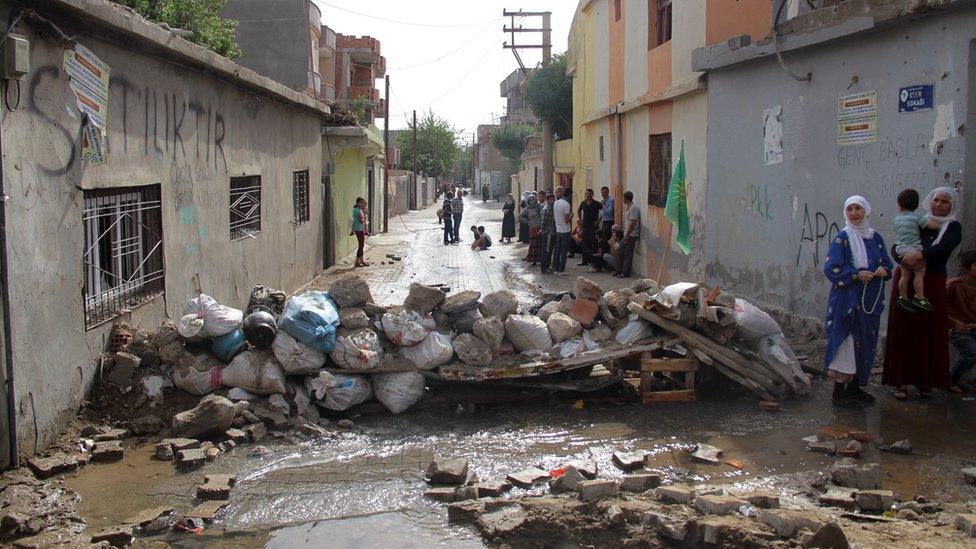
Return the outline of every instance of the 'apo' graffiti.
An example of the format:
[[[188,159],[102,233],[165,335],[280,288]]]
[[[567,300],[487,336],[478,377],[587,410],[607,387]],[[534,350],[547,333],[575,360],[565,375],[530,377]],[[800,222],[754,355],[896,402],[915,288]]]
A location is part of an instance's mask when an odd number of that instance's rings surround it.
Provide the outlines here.
[[[224,116],[214,105],[191,99],[180,98],[177,94],[160,91],[148,85],[138,86],[124,77],[112,75],[110,82],[110,113],[115,113],[114,124],[110,122],[109,139],[114,151],[127,155],[134,153],[130,149],[141,144],[143,156],[159,156],[181,165],[186,162],[188,151],[210,169],[227,173],[227,164],[224,149],[226,126]],[[64,156],[63,165],[39,167],[49,175],[60,175],[70,170],[78,160],[78,147],[81,131],[81,121],[76,128],[67,126],[54,115],[60,111],[51,98],[50,90],[57,86],[62,72],[57,66],[49,65],[36,70],[27,85],[27,106],[64,137],[70,153]]]
[[[818,211],[811,216],[808,204],[804,204],[804,216],[795,265],[798,269],[803,264],[804,246],[808,246],[814,266],[820,266],[823,257],[822,252],[825,254],[831,240],[841,231],[837,223],[831,223],[825,214]]]

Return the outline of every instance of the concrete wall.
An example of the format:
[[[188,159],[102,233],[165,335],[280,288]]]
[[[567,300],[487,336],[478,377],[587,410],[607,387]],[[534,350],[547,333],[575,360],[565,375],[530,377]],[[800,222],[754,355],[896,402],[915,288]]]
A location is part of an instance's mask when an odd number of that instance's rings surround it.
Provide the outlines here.
[[[82,293],[84,282],[83,190],[160,184],[165,268],[165,295],[137,308],[121,319],[143,328],[154,328],[164,317],[178,318],[186,300],[201,290],[230,305],[244,307],[253,284],[264,283],[291,292],[312,277],[322,264],[321,173],[319,114],[273,95],[252,93],[257,85],[191,68],[186,55],[179,64],[164,59],[160,50],[142,43],[142,53],[134,53],[132,45],[107,42],[96,27],[46,14],[111,67],[108,130],[109,153],[107,162],[97,167],[80,158],[81,118],[63,66],[64,48],[26,22],[16,29],[31,40],[32,71],[23,79],[21,105],[16,112],[3,111],[3,175],[7,193],[9,276],[16,379],[16,403],[21,453],[28,453],[46,444],[75,411],[95,375],[94,359],[102,352],[110,323],[86,332]],[[229,231],[229,177],[236,175],[262,176],[261,232],[254,237],[231,243]],[[310,223],[293,226],[292,173],[308,169],[310,177]],[[134,23],[137,32],[159,33],[158,27]],[[209,63],[226,63],[219,58],[198,54]],[[10,4],[3,3],[0,13],[6,19]]]
[[[277,81],[293,89],[304,90],[307,86],[312,44],[309,26],[309,11],[305,0],[275,0],[272,7],[267,0],[229,0],[220,13],[224,17],[238,21],[236,39],[244,54],[236,62]]]
[[[902,188],[916,188],[923,195],[935,186],[947,184],[963,186],[964,201],[970,205],[963,225],[966,240],[973,242],[972,204],[976,202],[972,171],[976,154],[972,136],[976,123],[973,107],[974,79],[973,41],[976,37],[976,9],[969,8],[915,20],[903,25],[790,52],[787,60],[793,71],[813,73],[813,82],[792,81],[772,56],[710,72],[708,94],[708,165],[713,167],[708,180],[707,209],[710,226],[722,227],[707,233],[707,280],[735,292],[809,316],[821,316],[828,288],[820,269],[830,240],[843,224],[843,202],[850,194],[862,194],[873,204],[872,223],[890,241],[892,217],[897,213],[896,196]],[[837,143],[837,103],[840,96],[872,90],[878,92],[877,142],[840,147]],[[763,151],[762,111],[779,105],[782,109],[784,162],[766,166]],[[934,83],[936,108],[912,113],[898,113],[899,87]]]

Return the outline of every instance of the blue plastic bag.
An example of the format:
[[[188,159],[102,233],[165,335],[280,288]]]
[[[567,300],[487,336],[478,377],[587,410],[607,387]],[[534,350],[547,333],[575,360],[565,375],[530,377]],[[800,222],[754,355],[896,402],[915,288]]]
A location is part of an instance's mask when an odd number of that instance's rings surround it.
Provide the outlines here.
[[[335,348],[335,328],[339,325],[338,308],[327,292],[313,292],[304,293],[289,299],[285,306],[279,321],[279,328],[302,343],[314,349],[328,353]]]

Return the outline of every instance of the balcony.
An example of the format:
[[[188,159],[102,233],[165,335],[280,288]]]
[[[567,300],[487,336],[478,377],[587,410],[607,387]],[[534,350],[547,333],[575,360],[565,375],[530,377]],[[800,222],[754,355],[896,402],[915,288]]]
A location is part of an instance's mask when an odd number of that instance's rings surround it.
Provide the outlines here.
[[[323,82],[319,95],[320,99],[331,101],[334,101],[336,98],[336,91],[335,86],[326,82]]]
[[[312,70],[308,70],[308,87],[312,90],[314,90],[316,96],[321,95],[322,84],[322,80],[320,74]]]
[[[379,92],[376,88],[369,86],[349,86],[347,89],[347,99],[352,100],[360,98],[364,98],[375,104],[378,104],[380,100],[380,96]]]
[[[336,41],[336,49],[350,55],[350,59],[354,62],[364,64],[370,64],[379,63],[381,56],[381,50],[379,41],[368,36],[358,37],[338,34]]]
[[[323,25],[321,28],[321,32],[319,40],[320,55],[326,55],[333,56],[336,49],[336,35],[335,31],[328,27]]]

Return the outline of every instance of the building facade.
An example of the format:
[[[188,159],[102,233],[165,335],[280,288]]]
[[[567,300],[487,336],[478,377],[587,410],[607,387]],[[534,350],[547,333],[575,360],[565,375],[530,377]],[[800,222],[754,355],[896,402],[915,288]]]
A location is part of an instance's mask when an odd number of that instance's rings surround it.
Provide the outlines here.
[[[494,144],[491,137],[494,131],[498,129],[499,125],[479,125],[477,129],[474,156],[474,166],[475,183],[473,191],[480,195],[483,187],[487,187],[489,191],[489,196],[493,198],[502,197],[511,191],[511,177],[513,170],[509,162],[503,157],[498,149]]]
[[[531,71],[524,71],[520,69],[516,69],[500,83],[500,95],[506,99],[506,113],[501,119],[501,124],[510,123],[514,123],[533,124],[537,123],[537,118],[528,106],[525,99],[524,86],[527,78]]]
[[[372,124],[376,117],[382,118],[385,110],[385,100],[376,87],[376,80],[384,77],[386,73],[386,59],[381,54],[381,45],[379,41],[369,36],[360,37],[338,34],[336,38],[335,84],[336,90],[336,99],[355,109],[357,102],[362,103],[364,118],[362,124]]]

